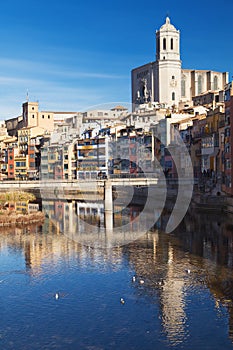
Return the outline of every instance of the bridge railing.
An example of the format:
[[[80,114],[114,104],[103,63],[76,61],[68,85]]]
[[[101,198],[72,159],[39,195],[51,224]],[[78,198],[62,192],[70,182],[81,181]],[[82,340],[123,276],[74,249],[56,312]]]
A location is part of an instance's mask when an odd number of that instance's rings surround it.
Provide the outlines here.
[[[115,174],[109,174],[108,177],[110,179],[123,179],[127,178],[131,179],[146,178],[158,178],[159,173],[152,172],[154,173],[143,173],[131,174],[127,173]]]

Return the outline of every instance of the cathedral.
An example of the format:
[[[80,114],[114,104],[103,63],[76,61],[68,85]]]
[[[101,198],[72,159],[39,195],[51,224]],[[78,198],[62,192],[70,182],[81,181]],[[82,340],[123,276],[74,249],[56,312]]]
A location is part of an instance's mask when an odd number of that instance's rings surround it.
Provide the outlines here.
[[[175,28],[171,23],[168,16],[165,22],[160,29],[156,31],[156,61],[144,65],[133,69],[131,73],[132,91],[132,97],[133,111],[140,104],[156,102],[163,105],[170,106],[174,106],[178,108],[181,106],[192,106],[192,98],[210,90],[223,90],[228,81],[228,72],[219,72],[208,70],[195,70],[182,68],[180,56],[180,31]]]

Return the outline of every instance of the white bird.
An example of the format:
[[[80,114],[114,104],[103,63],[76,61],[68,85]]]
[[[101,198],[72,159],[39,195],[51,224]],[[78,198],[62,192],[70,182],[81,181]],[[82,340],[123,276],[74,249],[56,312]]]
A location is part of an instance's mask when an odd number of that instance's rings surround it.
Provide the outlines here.
[[[144,280],[141,279],[140,282],[140,284],[144,284]]]
[[[190,271],[192,270],[188,269],[185,271],[189,274],[192,272]]]
[[[59,298],[59,293],[55,293],[55,299],[58,300]]]
[[[132,278],[133,283],[134,282],[136,281],[136,277],[134,275]]]
[[[125,302],[123,298],[120,299],[121,304],[124,304]]]

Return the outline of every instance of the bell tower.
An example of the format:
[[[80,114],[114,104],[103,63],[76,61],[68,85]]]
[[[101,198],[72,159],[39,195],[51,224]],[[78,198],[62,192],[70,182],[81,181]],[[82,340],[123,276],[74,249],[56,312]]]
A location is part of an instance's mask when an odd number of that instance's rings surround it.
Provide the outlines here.
[[[156,30],[156,54],[155,77],[155,90],[156,94],[155,99],[161,103],[167,103],[170,105],[174,105],[178,106],[179,102],[181,98],[181,71],[180,48],[180,31],[175,28],[170,22],[170,18],[168,16],[165,22],[157,32]]]

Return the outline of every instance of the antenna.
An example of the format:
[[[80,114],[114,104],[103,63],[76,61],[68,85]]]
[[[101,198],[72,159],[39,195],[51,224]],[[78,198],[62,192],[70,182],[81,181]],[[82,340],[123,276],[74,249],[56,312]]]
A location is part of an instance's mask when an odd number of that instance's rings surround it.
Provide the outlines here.
[[[29,101],[29,91],[27,89],[26,100],[28,103]]]

